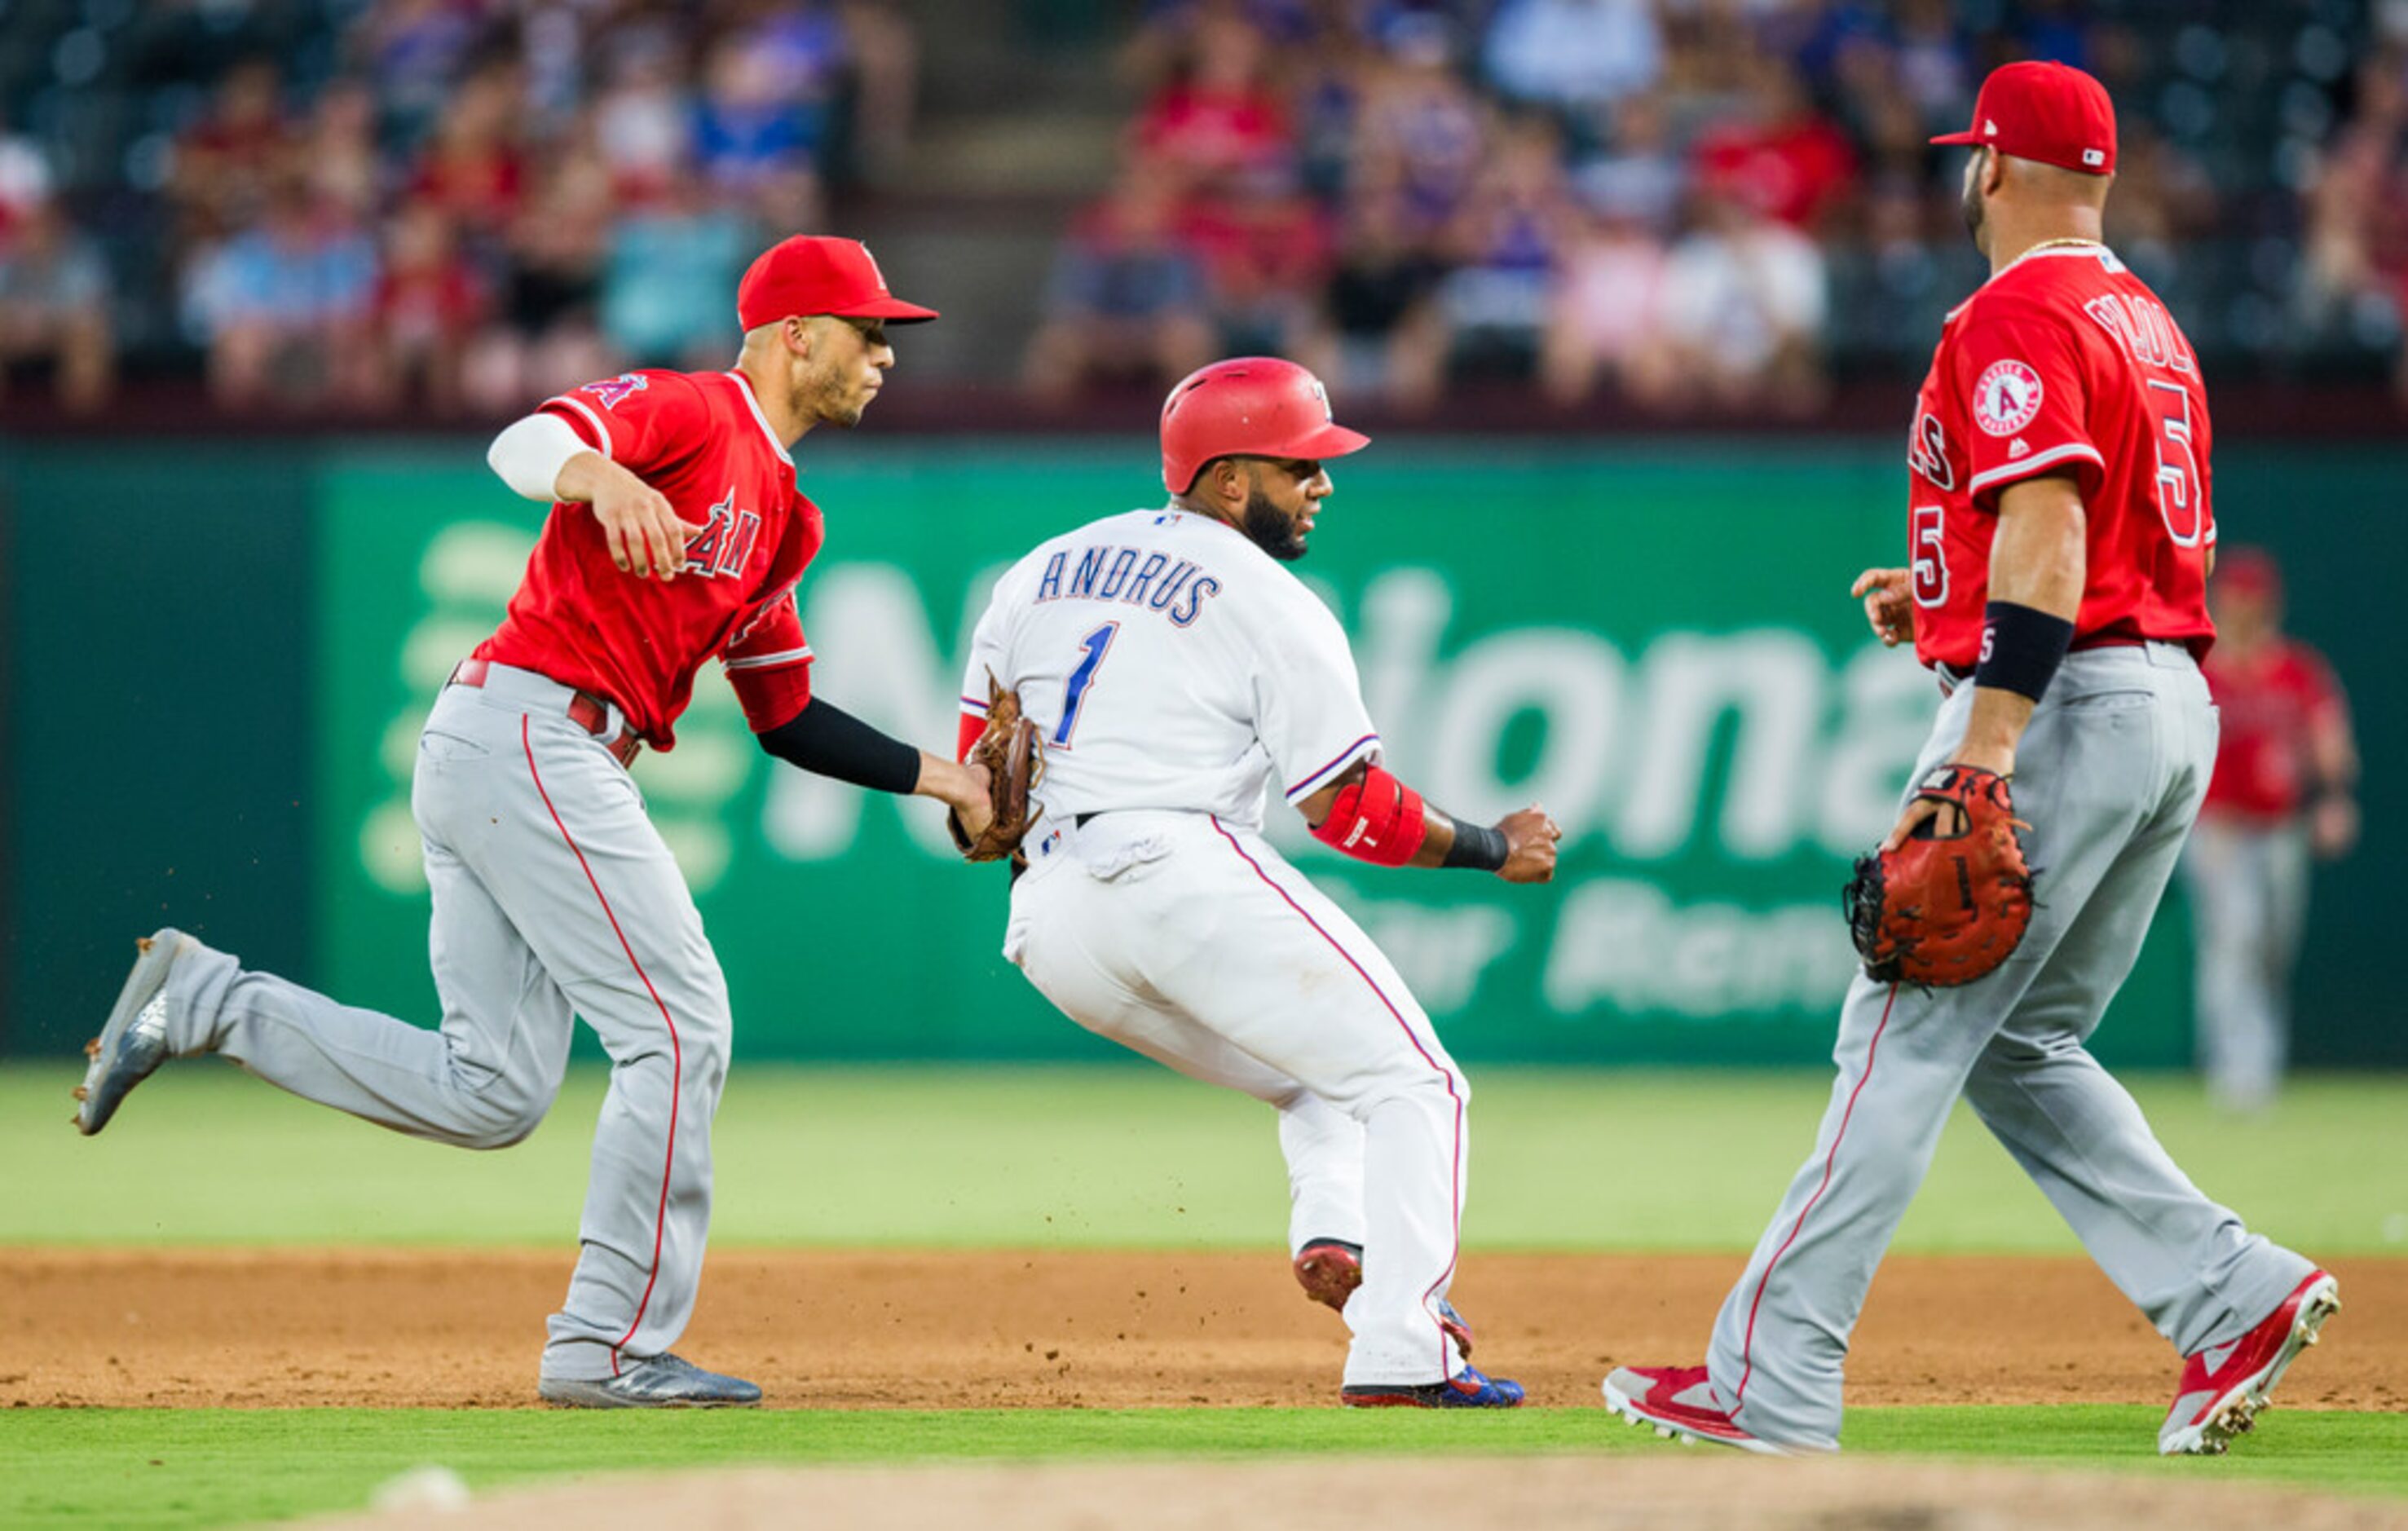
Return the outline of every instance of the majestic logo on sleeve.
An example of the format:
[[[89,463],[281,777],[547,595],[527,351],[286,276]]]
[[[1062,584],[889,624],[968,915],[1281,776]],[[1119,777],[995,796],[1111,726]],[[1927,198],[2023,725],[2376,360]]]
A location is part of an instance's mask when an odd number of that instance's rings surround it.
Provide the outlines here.
[[[2018,360],[2005,359],[1994,363],[1983,372],[1974,386],[1971,404],[1975,421],[1986,434],[2000,437],[2011,436],[2029,424],[2039,413],[2043,393],[2041,378],[2033,368]]]

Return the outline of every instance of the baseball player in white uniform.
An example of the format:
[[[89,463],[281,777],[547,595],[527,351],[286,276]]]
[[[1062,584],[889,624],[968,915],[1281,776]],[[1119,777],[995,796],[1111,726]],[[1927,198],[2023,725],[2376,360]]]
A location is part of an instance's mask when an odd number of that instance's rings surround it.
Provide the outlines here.
[[[1468,1366],[1469,1332],[1448,1304],[1467,1178],[1469,1088],[1420,1007],[1368,936],[1263,838],[1265,791],[1274,775],[1325,844],[1378,865],[1473,867],[1522,883],[1552,878],[1559,830],[1536,806],[1488,827],[1457,823],[1386,771],[1340,624],[1283,563],[1301,557],[1331,486],[1323,460],[1358,451],[1369,438],[1335,423],[1319,380],[1286,361],[1251,357],[1207,365],[1173,389],[1161,415],[1164,470],[1171,504],[1100,519],[1042,544],[1000,578],[976,631],[963,692],[965,749],[982,726],[991,679],[1017,692],[1047,751],[1025,873],[1014,881],[1004,954],[1079,1024],[1197,1079],[1244,1091],[1276,1108],[1292,1186],[1291,1251],[1307,1294],[1341,1310],[1353,1334],[1340,1397],[1354,1406],[1513,1408],[1524,1389]]]

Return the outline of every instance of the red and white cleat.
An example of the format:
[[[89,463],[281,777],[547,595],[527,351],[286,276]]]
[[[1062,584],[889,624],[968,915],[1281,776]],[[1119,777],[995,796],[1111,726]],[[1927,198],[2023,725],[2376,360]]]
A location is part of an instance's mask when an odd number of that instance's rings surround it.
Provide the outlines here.
[[[1658,1436],[1692,1443],[1701,1440],[1762,1454],[1790,1455],[1790,1450],[1756,1437],[1741,1427],[1720,1403],[1703,1366],[1684,1367],[1618,1367],[1604,1381],[1601,1388],[1609,1410],[1633,1424],[1654,1428]]]
[[[2233,1437],[2252,1429],[2257,1412],[2268,1407],[2269,1395],[2301,1351],[2316,1343],[2322,1326],[2340,1308],[2335,1279],[2320,1269],[2308,1276],[2271,1314],[2235,1341],[2186,1357],[2177,1395],[2157,1438],[2160,1454],[2221,1454]]]

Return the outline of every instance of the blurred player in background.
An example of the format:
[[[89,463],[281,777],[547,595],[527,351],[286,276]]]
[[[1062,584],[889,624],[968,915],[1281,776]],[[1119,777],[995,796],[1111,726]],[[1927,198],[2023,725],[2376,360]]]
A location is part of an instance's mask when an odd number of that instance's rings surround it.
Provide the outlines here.
[[[1004,953],[1079,1024],[1199,1080],[1242,1091],[1276,1107],[1291,1181],[1293,1268],[1308,1295],[1341,1311],[1354,1334],[1340,1399],[1352,1407],[1513,1408],[1524,1390],[1469,1366],[1469,1332],[1448,1302],[1468,1176],[1468,1084],[1392,965],[1362,929],[1262,837],[1266,790],[1273,775],[1324,844],[1380,866],[1465,867],[1522,883],[1552,879],[1559,831],[1535,805],[1488,827],[1453,819],[1385,770],[1346,638],[1334,615],[1284,565],[1302,556],[1332,486],[1323,461],[1360,450],[1369,438],[1337,424],[1319,379],[1285,360],[1249,357],[1207,365],[1174,387],[1161,413],[1162,470],[1170,504],[1104,518],[1043,543],[1002,576],[976,629],[963,694],[965,751],[983,730],[990,682],[1018,693],[1048,751],[1025,875],[1015,880]]]
[[[2346,697],[2321,654],[2283,632],[2283,592],[2279,569],[2260,549],[2225,550],[2209,590],[2218,640],[2203,668],[2222,719],[2214,775],[2182,864],[2195,923],[2197,1041],[2212,1096],[2222,1106],[2245,1112],[2269,1106],[2278,1089],[2288,1053],[2289,985],[2307,909],[2310,858],[2331,859],[2346,853],[2357,840],[2359,815],[2354,793],[2358,763]]]

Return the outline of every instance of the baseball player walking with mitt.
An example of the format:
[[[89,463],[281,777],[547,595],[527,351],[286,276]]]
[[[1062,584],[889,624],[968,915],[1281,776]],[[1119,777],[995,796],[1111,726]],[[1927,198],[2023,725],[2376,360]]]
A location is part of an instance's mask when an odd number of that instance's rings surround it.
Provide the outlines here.
[[[1867,570],[1854,589],[1884,642],[1913,641],[1947,693],[1898,825],[1849,891],[1866,966],[1842,1009],[1835,1057],[1841,1069],[1814,1148],[1721,1310],[1704,1366],[1618,1368],[1603,1383],[1609,1407],[1662,1433],[1772,1452],[1836,1449],[1847,1342],[1878,1262],[1922,1180],[1947,1114],[1960,1094],[2046,1194],[2102,1268],[2185,1358],[2158,1449],[2167,1453],[2220,1452],[2338,1306],[2333,1278],[2257,1235],[2190,1184],[2085,1044],[2132,964],[2209,782],[2217,726],[2197,660],[2214,639],[2203,594],[2215,539],[2206,398],[2192,350],[2162,305],[2100,239],[2115,152],[2114,108],[2095,79],[2055,63],[2003,66],[1983,85],[1971,131],[1935,141],[1973,145],[1963,211],[1994,275],[1946,323],[1910,436],[1910,567]]]
[[[1293,363],[1253,357],[1207,365],[1174,387],[1161,415],[1162,467],[1171,504],[1101,519],[1042,544],[1001,577],[975,633],[963,695],[965,751],[986,729],[992,686],[1005,688],[1039,729],[1045,752],[1023,875],[1014,883],[1004,952],[1063,1011],[1082,1025],[1195,1078],[1242,1091],[1276,1107],[1292,1188],[1291,1252],[1307,1294],[1341,1310],[1354,1335],[1340,1397],[1351,1406],[1514,1407],[1524,1390],[1467,1365],[1469,1333],[1449,1305],[1468,1166],[1468,1085],[1393,966],[1355,923],[1262,837],[1266,788],[1274,774],[1323,843],[1380,866],[1468,867],[1523,883],[1552,878],[1559,831],[1535,806],[1488,828],[1454,820],[1384,768],[1344,635],[1331,613],[1283,565],[1303,556],[1332,486],[1324,461],[1358,451],[1369,439],[1334,422],[1323,385]]]
[[[401,1132],[467,1148],[504,1148],[533,1132],[561,1086],[575,1013],[595,1029],[613,1065],[595,1142],[577,1267],[540,1362],[539,1395],[557,1404],[600,1407],[747,1404],[761,1396],[754,1384],[695,1367],[670,1352],[695,1305],[711,1205],[710,1128],[728,1061],[733,1019],[723,977],[688,890],[625,768],[644,744],[666,751],[699,666],[719,658],[764,749],[799,766],[877,789],[940,797],[975,831],[990,818],[985,774],[891,739],[814,696],[793,590],[823,542],[822,512],[798,492],[789,447],[817,424],[855,424],[895,361],[883,326],[937,317],[892,296],[865,248],[850,240],[796,236],[768,250],[745,275],[738,298],[744,349],[731,371],[631,373],[555,397],[497,436],[488,459],[505,483],[552,508],[500,629],[453,671],[420,737],[412,797],[432,898],[431,961],[444,1012],[434,1030],[325,998],[168,928],[148,939],[92,1052],[76,1123],[86,1135],[101,1132],[132,1088],[167,1059],[215,1052],[280,1087]]]

